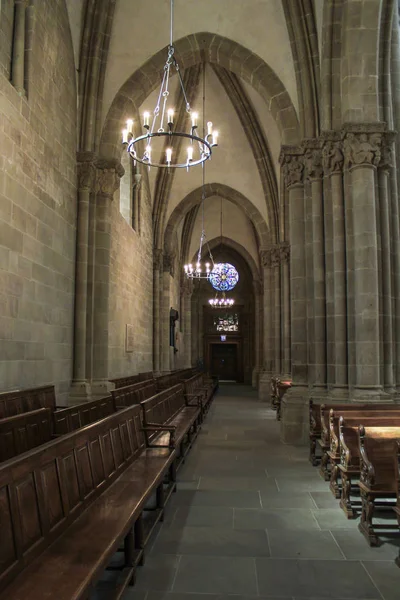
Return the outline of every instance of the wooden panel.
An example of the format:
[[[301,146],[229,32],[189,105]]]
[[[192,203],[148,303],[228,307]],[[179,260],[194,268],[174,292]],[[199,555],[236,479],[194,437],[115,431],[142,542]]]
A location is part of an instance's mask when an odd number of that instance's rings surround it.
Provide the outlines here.
[[[80,485],[81,490],[84,498],[86,498],[93,490],[95,488],[90,464],[88,447],[86,443],[85,445],[77,449],[76,454],[78,465],[78,469]]]
[[[17,504],[20,517],[21,529],[21,538],[22,552],[26,551],[42,538],[42,529],[39,517],[38,504],[38,498],[33,473],[30,473],[26,478],[17,482],[15,486],[17,500]]]
[[[122,433],[119,427],[115,427],[111,429],[111,439],[113,452],[115,463],[117,468],[123,464],[124,460],[123,444],[121,438]]]
[[[12,525],[11,512],[11,505],[7,487],[0,488],[0,528],[1,532],[0,555],[0,574],[8,569],[17,559],[17,552]]]
[[[67,494],[69,506],[69,510],[72,511],[80,504],[79,483],[78,478],[77,469],[73,452],[70,452],[62,457],[62,462],[65,474],[67,485]]]
[[[90,441],[90,459],[92,471],[93,479],[94,483],[96,487],[100,485],[105,478],[104,469],[101,452],[100,443],[98,437],[97,439]]]
[[[55,460],[44,467],[41,471],[42,486],[45,505],[46,518],[48,522],[49,529],[51,529],[59,523],[64,517],[64,513],[62,503],[61,488]]]
[[[110,476],[115,470],[114,459],[112,449],[110,433],[108,430],[106,433],[102,435],[102,453],[104,469],[106,478]]]

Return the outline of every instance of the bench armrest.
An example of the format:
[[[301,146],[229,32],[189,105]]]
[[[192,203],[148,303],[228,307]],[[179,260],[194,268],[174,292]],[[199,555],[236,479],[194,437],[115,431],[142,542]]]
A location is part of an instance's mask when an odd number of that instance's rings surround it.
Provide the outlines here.
[[[153,444],[149,443],[146,435],[147,446],[151,448],[166,448],[175,449],[175,436],[176,426],[170,426],[159,424],[150,423],[142,427],[142,431],[146,434],[149,432],[160,432],[164,431],[169,432],[170,436],[169,441],[169,445]]]
[[[373,465],[368,458],[365,446],[365,430],[364,426],[360,425],[359,430],[359,439],[360,461],[360,481],[369,487],[373,486],[375,482],[375,470]]]

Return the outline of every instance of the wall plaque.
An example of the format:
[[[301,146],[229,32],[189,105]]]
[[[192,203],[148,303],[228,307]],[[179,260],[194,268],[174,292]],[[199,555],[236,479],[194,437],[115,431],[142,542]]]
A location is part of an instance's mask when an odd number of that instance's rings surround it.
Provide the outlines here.
[[[126,331],[125,348],[126,352],[133,352],[134,350],[134,329],[133,325],[127,323],[126,327]]]

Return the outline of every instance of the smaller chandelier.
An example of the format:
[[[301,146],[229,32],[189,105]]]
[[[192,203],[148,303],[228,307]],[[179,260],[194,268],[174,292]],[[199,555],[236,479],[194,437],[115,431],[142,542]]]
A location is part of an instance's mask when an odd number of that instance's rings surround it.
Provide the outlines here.
[[[226,298],[224,292],[221,298],[219,298],[216,294],[215,298],[209,299],[209,303],[212,308],[224,308],[233,306],[235,302],[235,300],[231,298]]]
[[[127,146],[127,150],[133,160],[149,167],[166,168],[188,168],[199,165],[211,158],[212,148],[218,145],[218,131],[214,130],[212,121],[207,122],[207,133],[203,130],[202,136],[197,132],[199,116],[197,112],[193,112],[188,100],[179,65],[174,55],[175,51],[173,44],[173,16],[174,0],[171,0],[171,20],[170,41],[167,58],[164,68],[161,85],[156,105],[151,116],[150,112],[143,112],[143,128],[147,131],[143,134],[135,137],[133,133],[133,119],[128,119],[126,128],[122,133],[122,143]],[[174,123],[177,119],[174,109],[167,105],[170,93],[170,79],[172,70],[176,70],[185,105],[188,124],[186,130],[178,131],[174,128]],[[179,139],[186,139],[189,143],[186,152],[186,159],[182,160],[179,144],[172,145]],[[168,143],[166,149],[155,143],[160,138]],[[142,141],[145,146],[144,152],[138,148]],[[204,79],[204,66],[203,68],[203,81]],[[164,152],[164,159],[161,157]]]
[[[184,265],[184,270],[186,275],[188,279],[209,279],[211,274],[214,267],[214,262],[212,254],[207,242],[206,242],[208,249],[210,260],[212,262],[207,262],[203,264],[201,260],[203,245],[206,240],[206,234],[203,228],[200,240],[200,244],[197,258],[197,262],[193,265],[194,264],[188,264]]]

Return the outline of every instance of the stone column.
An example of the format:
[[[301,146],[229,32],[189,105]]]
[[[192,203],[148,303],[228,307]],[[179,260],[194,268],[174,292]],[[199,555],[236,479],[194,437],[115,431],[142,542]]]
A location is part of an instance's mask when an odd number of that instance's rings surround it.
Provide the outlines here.
[[[382,157],[378,169],[379,197],[381,236],[381,268],[382,290],[382,306],[383,316],[382,333],[383,337],[382,341],[383,349],[383,380],[385,391],[392,394],[395,392],[394,353],[394,317],[392,304],[394,296],[392,282],[392,257],[391,252],[392,246],[390,200],[390,172],[393,167],[392,144],[392,139],[385,139],[382,148]]]
[[[88,258],[89,236],[89,212],[90,196],[94,189],[96,171],[94,163],[95,157],[93,153],[78,153],[78,184],[76,257],[75,276],[75,299],[74,322],[74,350],[73,377],[70,395],[71,403],[87,400],[90,395],[90,387],[87,382],[86,363],[87,339],[88,286]]]
[[[312,328],[312,361],[312,387],[311,394],[313,398],[321,400],[325,397],[326,393],[326,308],[325,279],[324,217],[323,200],[323,174],[321,145],[319,140],[309,140],[305,143],[306,149],[304,158],[305,162],[305,175],[311,186],[312,259],[311,294],[309,322]]]
[[[282,404],[281,438],[284,443],[305,443],[308,437],[308,379],[307,356],[307,305],[306,282],[305,231],[304,196],[304,164],[303,149],[296,147],[283,147],[280,158],[281,166],[284,176],[285,183],[288,188],[291,250],[290,255],[291,320],[291,339],[292,353],[291,357],[292,387],[285,395]]]
[[[332,345],[332,354],[333,376],[331,393],[336,396],[348,397],[347,333],[347,292],[346,279],[347,281],[345,214],[343,186],[343,157],[341,141],[328,139],[323,149],[325,173],[330,190],[329,200],[332,208],[333,275],[333,293],[332,328],[328,329],[330,336],[328,343]]]
[[[153,303],[153,371],[157,374],[159,374],[161,370],[160,365],[160,289],[161,287],[160,282],[162,270],[162,263],[163,259],[162,250],[158,249],[154,249],[153,254],[153,292],[154,296]]]
[[[192,347],[192,338],[191,331],[192,319],[191,310],[193,287],[193,282],[189,280],[185,280],[182,290],[182,294],[183,300],[182,304],[183,308],[183,314],[181,318],[183,323],[184,343],[184,351],[183,368],[190,368],[192,365],[191,351]]]
[[[272,370],[274,375],[281,375],[281,306],[280,302],[281,290],[281,279],[280,275],[281,261],[281,248],[280,244],[276,244],[271,249],[271,283],[272,287],[271,291],[272,295],[272,336],[273,360]]]
[[[349,173],[350,197],[352,213],[352,236],[348,236],[348,242],[353,253],[354,314],[353,323],[355,350],[355,377],[353,393],[354,398],[366,401],[377,401],[384,399],[383,389],[381,345],[380,280],[378,254],[378,228],[377,217],[379,205],[376,190],[376,171],[381,159],[381,149],[385,125],[381,123],[363,125],[359,124],[348,124],[344,132],[344,148],[345,166]]]
[[[12,62],[11,69],[11,80],[13,85],[19,94],[23,96],[25,95],[25,34],[26,12],[26,0],[15,0],[14,28],[13,37]]]
[[[290,247],[288,243],[282,243],[281,248],[281,318],[282,324],[281,328],[282,342],[282,359],[281,370],[282,378],[289,379],[291,378],[291,351],[290,328],[290,274],[289,269],[290,251]]]
[[[253,280],[254,300],[254,367],[252,373],[252,387],[258,388],[262,361],[262,351],[261,347],[263,338],[263,323],[261,307],[262,301],[262,280]]]
[[[162,290],[163,291],[162,304],[160,314],[161,321],[160,325],[161,337],[161,371],[168,374],[171,370],[170,345],[170,322],[171,294],[170,289],[171,279],[174,275],[174,264],[175,256],[171,254],[164,254],[163,259],[163,267]]]
[[[270,402],[271,379],[273,372],[273,362],[274,350],[272,314],[274,301],[271,272],[271,248],[260,250],[261,261],[263,268],[263,288],[264,292],[263,301],[263,360],[262,371],[259,380],[259,399],[264,402]]]
[[[108,342],[109,320],[110,275],[111,247],[111,206],[115,192],[118,188],[120,179],[125,171],[119,161],[99,159],[96,163],[97,170],[96,185],[96,218],[93,305],[93,369],[92,396],[97,397],[107,395],[111,385],[108,381]]]

